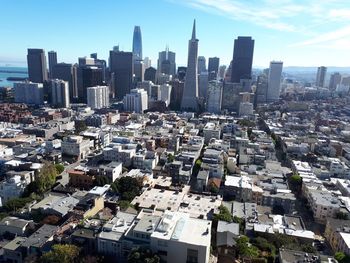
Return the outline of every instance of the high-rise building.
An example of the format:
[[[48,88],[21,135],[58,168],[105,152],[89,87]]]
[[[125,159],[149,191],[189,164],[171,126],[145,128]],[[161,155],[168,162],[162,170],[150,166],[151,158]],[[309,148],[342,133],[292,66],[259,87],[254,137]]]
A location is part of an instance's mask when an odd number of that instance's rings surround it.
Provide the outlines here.
[[[51,79],[51,102],[53,106],[63,108],[69,108],[70,104],[69,93],[69,82],[67,81],[57,79],[53,79],[52,81]]]
[[[128,94],[132,88],[133,84],[133,78],[134,70],[133,63],[133,52],[126,52],[120,51],[117,49],[113,49],[115,50],[110,51],[109,64],[110,73],[114,73],[113,77],[114,85],[114,91],[116,99],[122,100],[126,94]]]
[[[168,84],[164,84],[160,85],[160,100],[165,102],[165,105],[168,107],[171,101],[171,94],[172,86]]]
[[[169,49],[170,48],[166,47],[166,50],[161,52],[159,52],[158,63],[158,75],[162,74],[162,73],[170,75],[175,76],[176,72],[176,62],[175,60],[176,56],[175,52],[169,51]]]
[[[42,49],[28,49],[27,60],[28,70],[29,80],[32,82],[38,83],[42,83],[48,79],[45,51]]]
[[[181,81],[184,81],[185,79],[187,68],[188,67],[178,67],[177,72],[178,79]]]
[[[226,110],[230,112],[237,112],[238,114],[239,108],[239,101],[240,103],[239,96],[240,91],[241,93],[242,87],[241,83],[236,83],[224,82],[222,94],[222,110]]]
[[[44,103],[43,94],[43,84],[41,83],[25,82],[20,82],[18,83],[14,83],[14,98],[15,102],[20,103],[32,104],[36,105],[40,105]]]
[[[226,66],[227,65],[223,65],[219,66],[218,76],[220,80],[223,80],[225,78]]]
[[[102,69],[99,68],[94,66],[86,66],[84,67],[79,67],[78,70],[78,97],[79,101],[83,103],[87,103],[87,88],[90,87],[98,86],[103,84],[103,73]]]
[[[142,89],[132,89],[130,93],[125,95],[123,100],[124,104],[124,110],[126,111],[139,113],[143,113],[148,107],[148,96],[146,91]]]
[[[92,87],[88,87],[87,90],[87,105],[93,109],[98,109],[105,108],[109,106],[109,87],[107,86],[96,86]]]
[[[266,96],[266,100],[268,103],[278,101],[280,96],[280,91],[281,77],[283,66],[283,62],[272,61],[270,64],[269,72],[268,77],[268,83]]]
[[[207,111],[211,113],[219,113],[221,112],[222,94],[223,87],[223,83],[222,81],[212,80],[213,81],[209,81],[208,85],[207,100]]]
[[[134,83],[141,82],[144,80],[144,76],[145,70],[143,61],[134,61],[134,82],[136,82]]]
[[[134,27],[133,38],[133,44],[132,51],[134,58],[134,60],[142,60],[142,42],[141,31],[140,26],[136,26]]]
[[[53,79],[60,79],[66,81],[68,81],[69,85],[69,96],[70,100],[73,100],[73,98],[76,98],[78,94],[77,89],[77,78],[76,74],[74,74],[73,70],[73,66],[72,64],[62,63],[58,63],[53,67],[52,72],[50,72],[52,80]]]
[[[333,73],[330,77],[329,88],[331,90],[336,90],[337,85],[341,83],[342,76],[341,75],[339,72],[337,72]]]
[[[198,39],[196,39],[196,25],[194,20],[192,33],[192,37],[189,41],[188,54],[188,60],[186,73],[185,84],[181,105],[182,110],[183,109],[196,111],[198,108],[198,100],[197,102],[198,94],[198,79],[197,75],[198,71],[197,65],[198,61],[197,59],[198,53]]]
[[[146,69],[152,66],[151,59],[149,57],[145,57],[144,60],[143,59],[145,69]]]
[[[198,69],[198,74],[202,74],[200,73],[205,72],[207,71],[206,66],[206,60],[204,56],[198,56],[198,66],[196,67],[198,67],[197,71]]]
[[[219,71],[219,65],[220,59],[217,57],[210,57],[208,63],[208,70],[209,76],[208,74],[209,81],[212,80],[216,79]]]
[[[267,94],[268,84],[267,75],[265,74],[261,74],[263,75],[258,76],[256,87],[255,98],[255,106],[259,105],[257,104],[262,104],[266,103],[266,98]]]
[[[208,97],[207,96],[208,82],[208,72],[206,71],[202,72],[198,75],[198,81],[199,97],[204,98]]]
[[[325,83],[325,79],[327,70],[327,67],[321,66],[322,67],[318,67],[316,79],[316,86],[319,87],[324,87]]]
[[[49,69],[49,74],[50,78],[52,78],[52,74],[54,66],[57,64],[57,53],[54,51],[49,51],[48,53]]]
[[[144,80],[147,81],[152,81],[154,84],[156,80],[156,71],[158,70],[154,69],[156,68],[150,67],[146,69],[145,68]]]
[[[252,66],[254,47],[254,40],[250,37],[238,37],[234,42],[233,60],[232,62],[231,83],[239,83],[241,79],[251,79]]]

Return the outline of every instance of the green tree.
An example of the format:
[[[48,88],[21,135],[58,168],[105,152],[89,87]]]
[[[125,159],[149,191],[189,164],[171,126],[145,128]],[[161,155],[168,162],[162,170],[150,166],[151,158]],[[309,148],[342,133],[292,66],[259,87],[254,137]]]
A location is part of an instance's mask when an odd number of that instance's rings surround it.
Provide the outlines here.
[[[111,190],[119,194],[121,200],[124,200],[131,201],[138,195],[139,195],[143,185],[142,183],[143,179],[141,178],[136,178],[128,176],[123,176],[123,177],[116,179],[111,185]]]
[[[167,156],[167,161],[168,163],[172,163],[175,159],[174,154],[173,156],[170,152]]]
[[[76,120],[75,123],[75,133],[78,134],[81,132],[86,130],[87,129],[87,125],[86,125],[85,121],[81,120]]]
[[[39,194],[42,194],[49,189],[55,184],[56,180],[57,172],[55,166],[48,162],[45,162],[43,166],[40,171],[38,176],[34,182],[36,186],[36,190],[35,192]]]
[[[64,170],[64,165],[62,164],[55,164],[55,167],[57,174],[61,174]]]
[[[32,201],[33,200],[29,197],[22,198],[20,197],[18,198],[14,198],[7,201],[4,206],[5,209],[10,212],[11,211],[16,211],[16,209],[18,209],[22,208],[28,203]]]
[[[40,262],[45,263],[69,263],[76,262],[79,258],[79,252],[80,250],[78,246],[66,244],[65,245],[57,244],[52,246],[52,250],[49,252],[42,255],[40,259]]]
[[[299,192],[301,191],[302,183],[302,179],[298,174],[294,174],[288,178],[288,183],[291,190],[295,192]]]
[[[336,252],[334,256],[335,259],[340,263],[348,263],[350,262],[350,258],[349,255],[345,254],[346,253],[339,251],[341,252]]]
[[[260,252],[258,248],[255,246],[249,243],[249,239],[248,237],[243,235],[237,240],[236,245],[237,251],[241,258],[255,258],[259,257]]]
[[[136,248],[138,249],[133,249],[128,256],[127,262],[130,263],[159,263],[160,261],[160,257],[152,252],[150,249],[140,248]]]
[[[226,206],[222,205],[220,205],[218,209],[219,209],[219,214],[215,214],[214,216],[214,220],[218,221],[221,220],[219,221],[233,222],[233,217],[232,215]]]
[[[336,217],[337,219],[348,220],[349,218],[348,214],[340,211],[336,213]]]
[[[110,184],[111,182],[110,178],[106,176],[96,176],[94,183],[94,185],[99,186],[103,186],[107,184]]]

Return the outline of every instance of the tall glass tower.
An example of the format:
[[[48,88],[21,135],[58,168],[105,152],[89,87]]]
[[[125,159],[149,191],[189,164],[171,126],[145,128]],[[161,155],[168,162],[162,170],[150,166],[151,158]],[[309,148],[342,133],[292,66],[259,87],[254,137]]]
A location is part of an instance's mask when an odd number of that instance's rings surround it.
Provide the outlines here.
[[[140,26],[136,26],[134,27],[133,40],[133,46],[132,50],[134,58],[134,60],[142,60],[142,42],[141,31]]]

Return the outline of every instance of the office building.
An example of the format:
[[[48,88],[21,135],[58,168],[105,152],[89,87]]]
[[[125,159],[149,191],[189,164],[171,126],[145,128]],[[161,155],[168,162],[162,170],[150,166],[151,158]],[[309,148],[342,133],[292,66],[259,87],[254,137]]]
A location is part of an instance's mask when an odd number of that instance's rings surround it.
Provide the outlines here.
[[[323,66],[319,67],[318,67],[316,79],[316,86],[319,87],[324,87],[325,83],[325,79],[327,70],[327,68]]]
[[[141,60],[142,60],[142,42],[141,31],[140,26],[136,26],[134,27],[133,38],[133,43],[132,52],[134,57],[134,61]]]
[[[142,82],[144,79],[145,70],[143,61],[139,60],[141,61],[134,61],[134,81],[135,83],[140,82]]]
[[[50,72],[52,80],[53,79],[60,79],[66,81],[68,81],[69,85],[69,96],[70,100],[72,100],[78,96],[77,85],[77,66],[73,66],[72,64],[62,63],[58,63],[53,67],[52,72]]]
[[[153,67],[147,67],[149,68],[145,69],[144,80],[147,81],[152,81],[154,84],[156,80],[156,74],[157,70]]]
[[[102,69],[99,68],[94,66],[84,66],[80,67],[79,65],[78,72],[78,98],[81,103],[87,103],[87,88],[96,86],[104,84],[103,83],[103,73]]]
[[[148,96],[146,91],[142,89],[132,89],[130,93],[125,95],[123,100],[124,104],[124,110],[126,111],[139,113],[143,113],[148,107]]]
[[[198,84],[197,69],[198,71],[197,65],[198,59],[197,61],[198,51],[198,39],[196,39],[196,25],[194,20],[192,33],[192,37],[189,41],[188,54],[188,60],[186,73],[185,84],[181,105],[181,108],[185,110],[192,110],[196,111],[198,108],[198,104],[197,100],[198,96]]]
[[[175,59],[176,55],[175,52],[169,51],[169,49],[170,48],[166,47],[166,50],[161,52],[159,52],[158,61],[158,75],[162,74],[163,73],[169,75],[175,76],[176,72],[176,63]]]
[[[266,98],[268,86],[268,82],[267,77],[265,74],[261,74],[263,75],[258,76],[256,87],[255,98],[255,106],[259,104],[263,104],[266,103]]]
[[[254,40],[250,37],[238,37],[234,42],[234,46],[232,66],[231,77],[231,83],[239,83],[241,79],[251,79],[252,64],[253,60],[254,44]]]
[[[170,103],[171,97],[171,93],[172,87],[168,84],[163,84],[161,85],[160,86],[160,100],[165,102],[165,105],[168,107]]]
[[[204,56],[198,56],[198,64],[197,68],[198,66],[197,72],[198,70],[198,74],[202,74],[200,73],[205,72],[207,71],[206,66],[206,60]]]
[[[219,68],[218,74],[218,78],[221,80],[223,80],[225,77],[226,67],[225,65],[221,65]]]
[[[248,102],[241,102],[239,106],[239,115],[240,117],[244,116],[248,116],[253,114],[253,111],[254,107],[252,103]]]
[[[272,61],[270,64],[269,72],[268,77],[268,83],[266,96],[266,100],[268,103],[278,101],[280,96],[280,91],[281,77],[283,66],[283,62]]]
[[[152,66],[151,59],[149,57],[145,57],[143,61],[144,63],[145,70],[150,67]]]
[[[177,72],[178,79],[181,81],[184,81],[185,79],[187,68],[188,67],[178,67]]]
[[[229,112],[234,112],[238,113],[239,107],[239,93],[241,92],[242,88],[242,87],[241,83],[236,83],[224,82],[222,96],[222,110],[226,110]]]
[[[223,82],[221,81],[211,80],[213,81],[209,81],[208,87],[207,98],[207,111],[211,113],[220,113],[221,111],[222,94],[223,86]]]
[[[207,96],[208,82],[208,72],[206,71],[202,72],[198,75],[199,96],[199,97],[204,98],[208,97]]]
[[[57,53],[54,51],[50,51],[48,52],[49,68],[49,75],[51,79],[52,77],[53,68],[57,63]]]
[[[219,71],[219,63],[220,61],[218,57],[210,57],[208,63],[208,74],[209,81],[216,79],[218,75]]]
[[[133,76],[134,72],[133,61],[133,52],[126,52],[120,51],[116,47],[114,50],[110,51],[109,64],[110,73],[113,73],[114,93],[116,99],[122,100],[125,95],[129,93],[133,85]]]
[[[45,51],[42,49],[28,49],[27,59],[28,71],[29,80],[32,82],[38,83],[42,83],[48,79]]]
[[[19,83],[14,83],[14,98],[15,102],[19,103],[23,103],[36,105],[40,105],[44,103],[43,94],[43,84],[41,83],[25,82],[17,82]]]
[[[70,104],[69,93],[69,84],[67,81],[56,79],[52,80],[51,81],[51,104],[56,107],[63,108],[69,108]]]
[[[105,108],[109,106],[109,87],[107,86],[96,86],[92,87],[88,87],[87,90],[87,105],[93,109],[98,109]]]
[[[329,89],[333,91],[336,90],[338,84],[339,85],[341,82],[342,77],[341,74],[338,72],[333,73],[330,77],[329,88]]]

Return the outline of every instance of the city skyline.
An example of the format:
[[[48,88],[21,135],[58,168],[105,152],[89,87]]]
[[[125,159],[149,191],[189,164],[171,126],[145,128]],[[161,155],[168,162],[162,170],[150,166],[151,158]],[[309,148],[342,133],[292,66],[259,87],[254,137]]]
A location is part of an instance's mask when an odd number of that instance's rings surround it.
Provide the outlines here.
[[[39,0],[34,2],[10,1],[5,0],[3,14],[0,21],[9,25],[0,29],[1,36],[5,36],[0,54],[0,65],[26,66],[26,48],[43,48],[47,52],[51,50],[57,51],[58,62],[76,63],[79,57],[87,56],[91,53],[97,52],[99,57],[107,60],[109,50],[119,44],[122,51],[132,51],[133,27],[137,25],[141,26],[143,46],[143,56],[151,58],[154,67],[159,53],[166,45],[177,54],[177,64],[181,66],[186,65],[187,55],[187,37],[190,33],[189,26],[195,18],[198,25],[197,37],[201,42],[198,55],[206,57],[219,57],[221,64],[228,65],[231,59],[234,39],[240,36],[251,36],[256,42],[253,64],[254,67],[266,68],[272,60],[283,61],[285,66],[347,66],[350,56],[346,50],[350,49],[350,29],[347,25],[349,9],[345,8],[346,1],[335,0],[331,4],[312,1],[254,1],[254,5],[240,1],[222,0],[218,1],[206,0],[175,1],[169,0],[152,0],[142,3],[134,0],[117,4],[107,0],[103,6],[96,6],[94,1],[75,1],[67,6],[64,1],[53,3]],[[101,16],[97,19],[76,19],[92,11]],[[29,9],[33,19],[22,19]],[[61,20],[61,12],[65,12],[65,19]],[[118,16],[111,15],[113,11],[118,12]],[[131,19],[129,15],[130,10],[134,11]],[[17,14],[15,20],[13,14]]]

